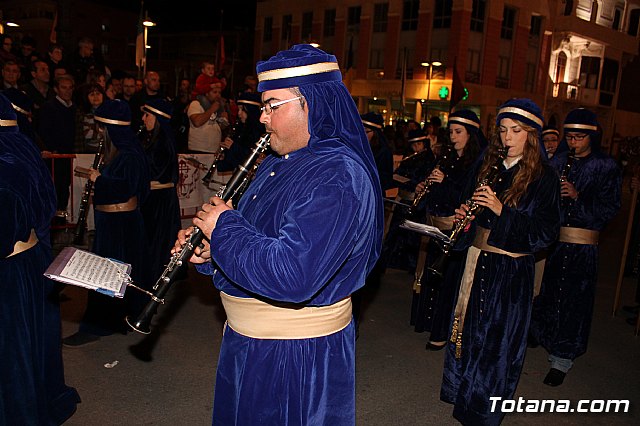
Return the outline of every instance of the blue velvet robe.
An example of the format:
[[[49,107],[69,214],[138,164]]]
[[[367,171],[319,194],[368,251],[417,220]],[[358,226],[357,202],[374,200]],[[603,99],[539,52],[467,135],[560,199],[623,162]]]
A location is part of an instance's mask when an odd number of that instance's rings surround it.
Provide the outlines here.
[[[591,323],[597,280],[598,246],[557,242],[548,253],[540,295],[535,299],[531,331],[532,337],[542,345],[549,353],[558,357],[572,360],[586,352]],[[566,197],[562,198],[562,226],[567,226],[602,231],[607,223],[615,216],[621,206],[621,170],[612,159],[597,151],[586,157],[574,160],[568,176],[568,181],[574,184],[579,194],[575,201]],[[553,157],[551,164],[560,172],[566,163],[568,153],[564,152]]]
[[[297,303],[304,307],[330,305],[348,296],[364,285],[366,276],[376,261],[380,248],[382,213],[380,194],[359,162],[339,151],[339,144],[316,141],[316,151],[306,147],[283,157],[270,156],[261,164],[256,177],[239,204],[239,210],[223,212],[211,237],[213,260],[219,270],[214,275],[214,286],[229,295]],[[226,326],[218,364],[214,406],[214,424],[264,424],[295,425],[312,424],[349,425],[355,423],[355,345],[354,326],[352,321],[344,330],[324,337],[309,339],[283,340],[254,339],[243,336]],[[212,273],[214,265],[208,264],[197,267],[201,272]]]
[[[136,149],[120,149],[114,159],[101,169],[101,175],[96,179],[93,200],[95,205],[123,203],[133,196],[138,196],[138,208],[132,211],[111,213],[94,210],[96,228],[92,251],[99,255],[119,260],[132,265],[131,276],[134,282],[143,287],[151,281],[147,269],[146,252],[147,248],[144,224],[140,206],[144,202],[149,191],[149,176],[148,167],[141,146]],[[129,288],[123,300],[114,298],[92,291],[88,293],[87,309],[80,325],[80,330],[97,335],[107,335],[128,330],[124,319],[127,314],[135,316],[145,304],[145,296],[136,290]]]
[[[430,331],[431,335],[429,341],[438,342],[446,341],[449,337],[451,316],[458,293],[459,271],[463,255],[459,252],[451,252],[447,261],[445,276],[441,279],[431,274],[425,266],[420,294],[414,294],[416,301],[411,305],[415,307],[411,315],[416,332]],[[428,215],[446,217],[454,215],[456,210],[464,200],[461,199],[462,192],[468,180],[476,177],[471,175],[475,172],[474,164],[464,165],[464,159],[457,156],[456,152],[452,151],[451,155],[456,156],[453,161],[442,161],[440,167],[446,177],[441,183],[433,183],[423,200]],[[430,239],[425,265],[429,266],[441,255],[442,251],[439,244]]]
[[[49,232],[50,221],[55,214],[56,202],[52,179],[34,144],[16,130],[14,134],[0,134],[0,205],[0,274],[2,280],[0,290],[0,425],[60,425],[73,414],[80,399],[75,389],[65,384],[61,346],[60,312],[54,283],[42,275],[52,260]],[[33,248],[8,258],[16,241],[28,241],[31,229],[35,230],[39,241]]]
[[[141,209],[146,233],[147,261],[149,265],[150,281],[148,285],[153,285],[155,281],[162,273],[171,256],[170,251],[175,242],[178,232],[181,228],[180,209],[176,187],[151,190]],[[178,180],[178,164],[174,138],[168,123],[162,123],[155,130],[144,146],[145,152],[149,166],[150,180],[162,183],[171,183],[176,184]]]
[[[441,400],[454,404],[454,417],[464,424],[500,424],[504,413],[491,413],[489,396],[499,396],[505,399],[511,399],[516,389],[524,361],[533,295],[534,273],[534,253],[549,246],[557,238],[560,222],[559,194],[560,188],[558,176],[554,170],[545,165],[543,176],[530,184],[516,207],[503,206],[502,213],[499,217],[487,209],[478,214],[467,233],[462,233],[457,247],[468,247],[472,242],[478,225],[490,230],[488,241],[490,245],[510,252],[532,254],[516,258],[500,254],[482,251],[478,259],[465,318],[462,336],[462,354],[460,359],[455,359],[455,345],[450,343],[447,348],[441,392]],[[516,165],[506,171],[502,165],[499,180],[494,189],[498,194],[508,189],[520,165]],[[463,194],[463,199],[468,199],[474,191],[476,183],[472,178]]]

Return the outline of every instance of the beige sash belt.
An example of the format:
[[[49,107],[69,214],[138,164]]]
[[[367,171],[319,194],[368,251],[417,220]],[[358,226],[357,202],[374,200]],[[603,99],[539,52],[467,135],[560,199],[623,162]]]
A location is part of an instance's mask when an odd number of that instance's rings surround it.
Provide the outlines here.
[[[117,212],[126,212],[135,210],[137,207],[137,196],[133,196],[128,200],[126,202],[122,203],[103,205],[96,205],[95,210],[108,213]]]
[[[558,241],[562,242],[578,244],[594,245],[598,244],[599,235],[599,231],[592,230],[580,228],[568,227],[561,227],[560,230]]]
[[[29,238],[27,242],[17,241],[14,245],[14,249],[12,253],[7,256],[7,258],[16,255],[25,251],[33,247],[38,243],[38,239],[34,229],[32,229]]]
[[[221,292],[222,302],[227,315],[227,322],[230,328],[242,335],[257,339],[275,339],[282,340],[315,338],[329,335],[337,332],[348,326],[352,318],[352,305],[350,296],[329,306],[309,307],[301,306],[290,303],[284,303],[276,305],[252,298],[240,298]]]
[[[150,189],[153,190],[157,190],[162,189],[171,188],[175,187],[175,184],[171,182],[167,183],[161,183],[158,181],[151,181],[150,184]]]
[[[478,226],[476,230],[476,235],[472,246],[468,249],[465,266],[459,292],[458,298],[454,312],[454,316],[450,341],[456,344],[455,358],[461,358],[461,348],[463,325],[468,303],[475,275],[477,261],[481,251],[485,251],[509,256],[515,258],[527,256],[527,254],[510,252],[488,245],[487,241],[490,230]]]
[[[447,231],[453,229],[453,226],[455,217],[454,215],[446,217],[434,216],[430,215],[429,217],[431,222],[433,226],[435,226],[442,231]]]

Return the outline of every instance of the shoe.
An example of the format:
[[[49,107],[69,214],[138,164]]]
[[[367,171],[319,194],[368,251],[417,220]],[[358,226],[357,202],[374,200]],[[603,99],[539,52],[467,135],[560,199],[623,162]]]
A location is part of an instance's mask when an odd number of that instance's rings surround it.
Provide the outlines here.
[[[631,317],[626,319],[626,322],[630,325],[634,326],[636,325],[638,320],[638,316],[634,316],[636,317]]]
[[[438,342],[437,344],[434,342],[428,341],[425,349],[429,351],[439,351],[445,348],[446,344],[446,342]]]
[[[67,347],[78,347],[86,345],[100,340],[100,336],[94,335],[83,331],[79,331],[63,339],[62,340],[62,344]]]
[[[640,311],[640,305],[638,305],[632,306],[628,305],[622,307],[623,311],[627,312],[628,313],[637,315]]]
[[[566,373],[554,368],[551,368],[546,376],[543,381],[544,384],[554,387],[558,386],[562,384],[566,375]]]

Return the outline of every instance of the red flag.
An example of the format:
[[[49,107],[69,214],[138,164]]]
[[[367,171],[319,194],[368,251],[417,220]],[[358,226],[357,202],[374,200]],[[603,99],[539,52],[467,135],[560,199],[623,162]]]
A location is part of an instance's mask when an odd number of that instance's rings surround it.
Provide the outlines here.
[[[464,98],[465,94],[465,88],[463,83],[457,71],[456,61],[454,58],[453,73],[452,82],[452,86],[449,111],[451,112],[456,105]]]
[[[57,43],[57,30],[58,14],[57,9],[54,16],[54,17],[50,34],[50,42],[54,44]]]
[[[222,35],[221,34],[218,46],[218,50],[216,56],[216,71],[221,72],[223,68],[225,61],[226,57],[225,56],[225,50],[224,39]]]

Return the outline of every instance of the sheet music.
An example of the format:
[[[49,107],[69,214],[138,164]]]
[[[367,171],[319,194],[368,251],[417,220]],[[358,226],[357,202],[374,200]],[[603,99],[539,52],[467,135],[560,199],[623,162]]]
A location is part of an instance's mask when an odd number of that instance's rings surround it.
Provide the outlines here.
[[[131,269],[130,265],[71,247],[66,247],[45,272],[45,276],[58,281],[95,290],[111,296],[123,297],[127,284],[130,280],[129,274]]]
[[[429,225],[415,222],[409,220],[405,220],[400,224],[400,228],[420,233],[424,235],[430,236],[438,239],[446,243],[450,242],[449,236],[445,234],[438,228],[434,226]]]

